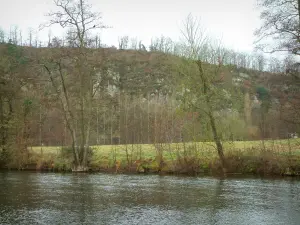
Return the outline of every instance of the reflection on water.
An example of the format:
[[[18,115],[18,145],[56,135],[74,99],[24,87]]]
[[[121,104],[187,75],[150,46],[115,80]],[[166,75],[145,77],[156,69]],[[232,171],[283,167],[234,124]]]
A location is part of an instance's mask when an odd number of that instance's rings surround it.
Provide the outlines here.
[[[234,224],[273,224],[300,224],[300,180],[243,179],[238,178],[222,179],[162,176],[152,175],[145,176],[131,175],[83,174],[68,174],[12,172],[8,173],[0,173],[0,224],[152,224]]]

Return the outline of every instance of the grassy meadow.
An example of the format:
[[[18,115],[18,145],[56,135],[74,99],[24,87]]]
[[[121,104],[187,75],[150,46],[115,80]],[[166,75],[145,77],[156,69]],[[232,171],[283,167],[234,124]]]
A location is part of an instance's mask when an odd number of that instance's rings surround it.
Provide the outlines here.
[[[117,166],[119,172],[145,172],[145,171],[173,173],[185,173],[218,172],[220,165],[214,142],[191,142],[187,143],[174,143],[170,144],[166,143],[151,144],[106,145],[92,146],[92,155],[90,159],[90,168],[95,171],[106,171],[115,172]],[[245,141],[223,142],[224,151],[227,161],[228,171],[232,173],[278,174],[287,174],[292,173],[297,175],[300,170],[300,139],[287,139],[285,140]],[[36,163],[38,168],[50,167],[58,171],[67,171],[71,169],[72,161],[72,153],[70,149],[60,147],[48,146],[38,147],[30,147],[30,160],[31,164]]]

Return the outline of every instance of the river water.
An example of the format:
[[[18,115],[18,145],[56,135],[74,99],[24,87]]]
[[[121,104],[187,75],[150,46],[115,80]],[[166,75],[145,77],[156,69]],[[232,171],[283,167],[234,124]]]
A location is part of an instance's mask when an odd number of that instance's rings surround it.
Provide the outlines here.
[[[0,172],[0,224],[119,224],[168,224],[172,225],[181,224],[217,224],[244,225],[264,224],[300,225],[300,180],[284,179],[279,180],[251,178],[233,178],[221,179],[202,177],[184,177],[149,175],[82,174],[36,173],[24,172]]]

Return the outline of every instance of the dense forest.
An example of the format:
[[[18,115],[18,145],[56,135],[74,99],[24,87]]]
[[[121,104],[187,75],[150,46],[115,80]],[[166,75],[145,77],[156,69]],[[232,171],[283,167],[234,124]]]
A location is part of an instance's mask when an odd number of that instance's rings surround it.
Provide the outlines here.
[[[72,1],[56,0],[57,12],[50,14],[50,22],[41,26],[46,27],[52,24],[59,24],[67,30],[67,35],[61,38],[50,33],[47,43],[34,39],[32,31],[26,39],[16,27],[7,33],[0,29],[0,166],[4,166],[13,161],[16,165],[23,165],[28,157],[30,148],[34,146],[69,146],[73,153],[74,172],[87,170],[90,146],[103,145],[163,144],[169,143],[214,142],[223,167],[227,167],[223,150],[223,142],[262,140],[273,140],[295,138],[300,131],[300,87],[299,64],[296,57],[299,53],[299,38],[290,40],[285,35],[286,46],[275,46],[274,51],[284,47],[293,48],[284,60],[274,58],[266,59],[262,53],[245,54],[224,48],[220,41],[208,38],[201,31],[198,19],[190,14],[183,22],[181,31],[184,41],[177,43],[166,37],[154,38],[150,46],[146,46],[140,41],[126,36],[120,37],[118,47],[104,45],[98,35],[93,35],[92,30],[108,28],[101,23],[100,14],[94,12],[85,0]],[[297,16],[295,28],[298,35],[299,18]],[[270,12],[268,17],[261,17],[267,22],[272,19]],[[262,36],[267,27],[256,34]],[[286,6],[297,1],[285,1]],[[269,1],[278,4],[283,1]]]

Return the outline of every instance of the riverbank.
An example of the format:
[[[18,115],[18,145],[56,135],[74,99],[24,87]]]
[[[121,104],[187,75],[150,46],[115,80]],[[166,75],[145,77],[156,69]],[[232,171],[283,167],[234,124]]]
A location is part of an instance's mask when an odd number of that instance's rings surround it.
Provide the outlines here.
[[[174,174],[181,174],[194,175],[201,174],[216,175],[221,173],[221,166],[213,144],[209,142],[202,142],[200,143],[176,143],[170,144],[142,145],[116,145],[92,146],[92,152],[89,163],[90,172],[123,173]],[[227,160],[227,174],[256,175],[287,176],[300,176],[300,142],[298,138],[290,140],[239,142],[228,142],[224,143],[226,162]],[[39,171],[67,172],[71,172],[72,164],[72,153],[69,148],[53,147],[34,147],[29,148],[27,156],[23,162],[14,159],[1,168],[3,169]]]

